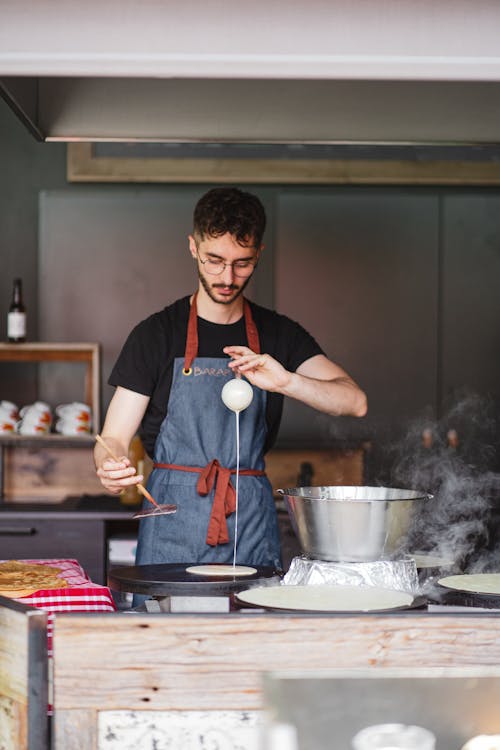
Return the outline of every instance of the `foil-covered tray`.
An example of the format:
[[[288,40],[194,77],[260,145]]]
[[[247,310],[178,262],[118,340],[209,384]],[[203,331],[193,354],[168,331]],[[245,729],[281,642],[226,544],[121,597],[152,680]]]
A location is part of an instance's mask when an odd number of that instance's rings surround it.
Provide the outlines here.
[[[283,579],[283,585],[311,585],[324,584],[347,585],[362,585],[406,592],[414,596],[421,594],[417,568],[414,559],[408,555],[398,560],[379,560],[371,562],[344,563],[315,560],[310,559],[304,556],[299,556],[292,559],[288,570]]]

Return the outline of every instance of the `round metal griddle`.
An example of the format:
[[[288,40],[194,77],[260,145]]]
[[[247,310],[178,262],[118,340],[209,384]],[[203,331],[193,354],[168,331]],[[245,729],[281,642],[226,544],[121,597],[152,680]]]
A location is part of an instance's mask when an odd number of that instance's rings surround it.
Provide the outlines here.
[[[121,592],[130,592],[154,597],[173,596],[223,596],[244,589],[267,584],[274,578],[278,583],[281,577],[279,572],[272,567],[262,566],[254,566],[257,572],[251,575],[239,576],[205,576],[189,573],[186,569],[198,563],[188,563],[184,564],[161,564],[119,567],[111,569],[108,574],[108,584],[111,589]]]
[[[493,594],[487,594],[471,592],[446,589],[444,594],[439,596],[439,603],[443,605],[477,608],[494,609],[500,609],[500,596]]]
[[[477,608],[496,609],[500,609],[500,595],[498,594],[479,592],[473,592],[463,589],[458,589],[452,588],[436,583],[434,592],[439,603],[443,605]]]

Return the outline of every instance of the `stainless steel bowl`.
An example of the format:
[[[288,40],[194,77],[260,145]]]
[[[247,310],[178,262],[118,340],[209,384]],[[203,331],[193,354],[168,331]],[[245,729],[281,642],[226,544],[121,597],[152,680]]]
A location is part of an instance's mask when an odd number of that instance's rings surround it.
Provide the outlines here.
[[[423,492],[382,487],[356,486],[324,486],[320,487],[305,487],[277,490],[283,497],[291,522],[304,554],[313,559],[343,562],[362,562],[373,561],[387,557],[401,549],[415,513],[424,502],[433,497]]]

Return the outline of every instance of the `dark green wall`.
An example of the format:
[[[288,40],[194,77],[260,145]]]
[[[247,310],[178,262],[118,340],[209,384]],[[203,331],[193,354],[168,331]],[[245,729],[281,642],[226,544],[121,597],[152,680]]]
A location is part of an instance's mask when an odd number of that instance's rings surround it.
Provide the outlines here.
[[[28,318],[28,335],[30,339],[37,339],[37,309],[38,204],[39,190],[66,187],[66,148],[64,144],[37,143],[12,112],[4,101],[0,99],[0,255],[1,263],[0,286],[0,339],[4,340],[6,336],[6,316],[10,298],[13,278],[18,276],[23,279],[25,301],[31,313]]]

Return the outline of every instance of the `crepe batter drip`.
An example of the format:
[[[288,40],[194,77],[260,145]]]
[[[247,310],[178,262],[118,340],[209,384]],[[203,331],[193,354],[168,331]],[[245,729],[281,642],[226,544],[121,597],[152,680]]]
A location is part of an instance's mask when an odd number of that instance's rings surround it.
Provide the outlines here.
[[[233,569],[236,569],[236,558],[238,527],[239,482],[240,444],[239,417],[240,412],[248,407],[252,401],[253,397],[253,390],[251,386],[247,381],[240,378],[234,378],[226,383],[223,388],[221,394],[222,400],[226,407],[235,412],[236,422],[236,465],[235,494],[236,498],[234,543],[233,558]]]
[[[236,496],[235,523],[234,541],[233,562],[233,568],[236,568],[236,550],[237,546],[238,524],[239,491],[239,469],[240,447],[239,420],[239,411],[236,411],[235,415],[236,419],[236,481],[235,479],[236,486],[235,490]]]

